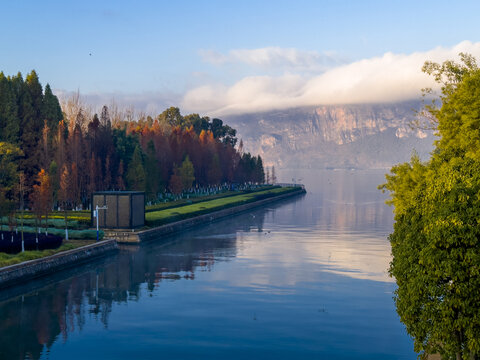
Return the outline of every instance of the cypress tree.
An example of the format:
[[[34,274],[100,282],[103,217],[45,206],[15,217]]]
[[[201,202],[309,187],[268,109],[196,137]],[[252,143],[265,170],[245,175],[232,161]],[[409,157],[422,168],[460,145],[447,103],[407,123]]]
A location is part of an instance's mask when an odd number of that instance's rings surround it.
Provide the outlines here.
[[[257,156],[255,164],[254,177],[254,181],[258,183],[264,183],[265,181],[265,175],[262,158],[260,156]]]
[[[145,166],[146,180],[146,190],[148,198],[154,198],[159,190],[160,180],[160,173],[159,168],[157,163],[156,152],[154,144],[152,140],[150,140],[147,145]]]
[[[20,161],[20,168],[25,174],[27,181],[27,187],[30,188],[33,186],[33,180],[40,171],[40,164],[41,150],[39,145],[42,126],[37,126],[37,114],[30,94],[24,85],[24,88],[19,99],[19,110],[21,124],[20,131],[20,147],[26,156]]]
[[[43,119],[47,121],[47,123],[53,134],[55,134],[58,123],[63,119],[63,115],[58,99],[52,92],[49,83],[45,87],[44,97],[43,98],[42,115]]]
[[[193,164],[190,160],[188,155],[187,155],[181,166],[178,170],[178,173],[181,179],[182,185],[183,190],[187,190],[191,188],[195,179],[194,173],[195,173]]]
[[[20,125],[18,119],[18,110],[15,93],[11,81],[4,76],[3,71],[0,75],[0,141],[5,141],[13,144],[17,144],[19,135]]]
[[[129,190],[133,190],[144,191],[145,189],[145,172],[142,159],[142,155],[140,147],[137,145],[135,148],[132,158],[128,167],[127,176],[127,183]]]
[[[28,74],[25,80],[25,87],[26,91],[30,94],[31,103],[33,110],[34,115],[31,120],[33,120],[32,129],[36,130],[41,131],[44,125],[43,108],[43,90],[36,73],[33,69],[30,74]]]

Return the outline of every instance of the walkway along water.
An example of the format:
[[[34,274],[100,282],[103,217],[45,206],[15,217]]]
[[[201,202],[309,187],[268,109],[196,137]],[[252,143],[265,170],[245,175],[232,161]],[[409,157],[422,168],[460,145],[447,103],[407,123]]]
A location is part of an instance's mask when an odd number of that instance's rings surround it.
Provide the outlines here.
[[[198,225],[207,223],[277,201],[290,197],[300,195],[306,192],[303,186],[299,190],[283,194],[273,197],[221,210],[180,221],[175,222],[154,228],[137,232],[113,231],[105,231],[105,240],[98,243],[63,252],[47,257],[0,268],[0,288],[19,285],[31,280],[54,273],[97,258],[118,250],[117,242],[127,244],[137,244],[143,241],[159,239],[163,236],[188,229]]]

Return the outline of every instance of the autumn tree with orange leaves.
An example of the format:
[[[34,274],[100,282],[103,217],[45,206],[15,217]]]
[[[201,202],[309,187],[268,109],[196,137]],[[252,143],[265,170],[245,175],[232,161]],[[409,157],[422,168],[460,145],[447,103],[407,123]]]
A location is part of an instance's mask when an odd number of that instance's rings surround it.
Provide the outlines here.
[[[49,176],[44,169],[41,169],[36,178],[36,182],[33,186],[33,190],[30,196],[30,200],[32,209],[36,216],[37,222],[37,229],[41,227],[41,220],[43,216],[45,219],[45,232],[47,235],[48,221],[48,213],[52,210],[53,202],[53,197],[51,180]]]

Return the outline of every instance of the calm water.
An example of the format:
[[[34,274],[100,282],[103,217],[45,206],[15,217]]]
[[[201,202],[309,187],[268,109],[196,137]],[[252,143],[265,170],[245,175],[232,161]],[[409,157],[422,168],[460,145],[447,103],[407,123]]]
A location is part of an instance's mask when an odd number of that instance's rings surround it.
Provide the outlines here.
[[[0,292],[0,359],[312,359],[415,359],[412,342],[396,316],[392,295],[395,285],[386,272],[390,258],[390,249],[386,237],[392,228],[393,217],[376,185],[384,180],[381,172],[312,171],[283,173],[283,180],[300,177],[310,190],[306,196],[288,200],[172,237],[166,242],[125,248],[117,255],[16,288]]]

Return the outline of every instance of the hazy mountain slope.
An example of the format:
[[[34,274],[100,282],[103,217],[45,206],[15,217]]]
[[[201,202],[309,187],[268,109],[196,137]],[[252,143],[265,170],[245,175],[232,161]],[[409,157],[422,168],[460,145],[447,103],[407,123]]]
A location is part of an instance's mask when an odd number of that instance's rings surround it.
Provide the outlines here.
[[[387,167],[399,162],[408,161],[414,148],[424,159],[432,148],[434,136],[419,130],[412,131],[409,125],[415,117],[414,109],[419,109],[420,103],[396,103],[398,104],[326,106],[299,108],[262,113],[228,116],[223,119],[238,130],[239,136],[244,142],[245,149],[251,152],[260,154],[268,165],[274,164],[279,167],[290,168],[372,168]]]

